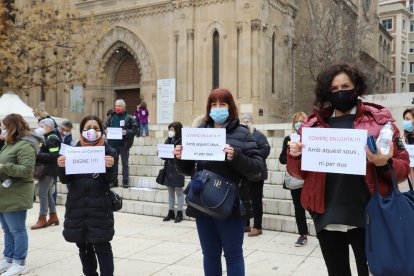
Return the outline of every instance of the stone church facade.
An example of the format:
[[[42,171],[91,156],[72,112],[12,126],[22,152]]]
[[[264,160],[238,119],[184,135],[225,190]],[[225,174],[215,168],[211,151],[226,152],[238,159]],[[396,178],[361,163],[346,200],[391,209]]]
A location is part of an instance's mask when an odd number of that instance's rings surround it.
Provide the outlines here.
[[[390,69],[381,63],[376,41],[380,34],[377,16],[377,0],[325,0],[316,2],[311,0],[59,0],[75,5],[82,17],[95,17],[98,23],[108,26],[98,44],[93,50],[86,68],[87,72],[96,72],[98,63],[103,64],[105,78],[99,79],[90,78],[84,86],[82,98],[84,103],[82,112],[73,112],[71,95],[60,88],[55,91],[49,91],[43,99],[38,92],[22,94],[23,100],[32,106],[43,104],[50,114],[79,122],[86,114],[95,114],[104,119],[108,109],[113,108],[114,101],[119,98],[126,99],[128,112],[133,113],[138,103],[145,101],[150,112],[151,125],[157,122],[157,80],[176,79],[175,102],[173,106],[173,119],[189,126],[195,117],[205,113],[205,107],[208,95],[214,87],[226,87],[232,92],[241,113],[253,112],[256,123],[277,123],[290,121],[290,115],[299,110],[309,112],[312,108],[313,88],[314,84],[300,60],[297,47],[304,25],[310,25],[318,6],[327,6],[332,2],[344,11],[339,29],[342,33],[345,22],[358,23],[352,28],[346,27],[353,33],[358,33],[358,24],[369,25],[370,31],[356,39],[364,43],[355,50],[370,68],[375,67],[379,76],[390,74]]]
[[[113,108],[114,100],[118,98],[126,99],[128,109],[131,113],[142,99],[147,103],[152,124],[156,122],[157,80],[164,79],[176,79],[176,101],[174,105],[174,119],[190,125],[194,117],[204,113],[208,94],[215,87],[226,87],[232,92],[241,112],[251,112],[255,115],[257,123],[266,123],[282,121],[286,118],[288,102],[284,93],[291,89],[293,77],[292,72],[292,61],[289,51],[293,31],[292,27],[296,11],[295,5],[286,0],[170,0],[135,1],[125,0],[75,0],[74,3],[84,17],[92,12],[99,22],[106,21],[109,26],[108,31],[104,34],[91,59],[88,71],[96,70],[96,61],[103,61],[106,76],[101,80],[89,80],[84,90],[84,113],[70,113],[70,97],[56,93],[57,101],[52,94],[46,96],[45,104],[50,113],[78,121],[86,114],[96,114],[105,119],[107,109]]]

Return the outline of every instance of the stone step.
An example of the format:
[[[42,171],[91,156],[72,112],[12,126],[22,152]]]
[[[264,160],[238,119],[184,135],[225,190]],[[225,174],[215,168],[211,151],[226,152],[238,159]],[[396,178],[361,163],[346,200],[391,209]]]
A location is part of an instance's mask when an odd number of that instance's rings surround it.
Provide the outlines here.
[[[275,185],[264,185],[263,212],[266,214],[283,215],[290,216],[294,216],[294,206],[289,191]],[[145,202],[150,202],[162,204],[168,204],[168,192],[164,186],[159,185],[159,188],[141,187],[135,187],[126,189],[119,187],[112,189],[116,192],[125,200]],[[67,194],[67,190],[65,185],[58,183],[58,191],[60,195]],[[306,212],[307,217],[311,218],[309,214]],[[274,196],[280,196],[277,198]]]
[[[153,166],[129,166],[129,185],[139,187],[154,187],[154,188],[158,185],[155,181],[159,171],[159,167]],[[265,182],[266,184],[279,185],[283,185],[285,177],[285,172],[277,171],[269,171],[269,175]],[[119,172],[118,178],[122,183],[122,177],[121,172]],[[186,177],[186,181],[189,181],[190,177]]]
[[[123,199],[123,207],[119,212],[129,213],[134,214],[146,215],[160,217],[164,217],[168,212],[168,204],[162,203],[142,201],[132,200]],[[295,218],[291,216],[270,214],[263,214],[263,229],[266,230],[280,231],[293,233],[297,233],[297,228]],[[308,228],[311,235],[315,235],[315,231],[312,219],[307,219]],[[58,204],[64,205],[66,201],[66,194],[59,194],[58,200]],[[191,220],[195,220],[186,216],[184,211],[184,219]]]

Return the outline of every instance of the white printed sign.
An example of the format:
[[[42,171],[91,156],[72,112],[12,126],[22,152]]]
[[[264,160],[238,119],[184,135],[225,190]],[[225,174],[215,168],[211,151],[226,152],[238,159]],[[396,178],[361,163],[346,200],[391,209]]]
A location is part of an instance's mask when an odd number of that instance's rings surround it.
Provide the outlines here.
[[[410,145],[406,144],[404,146],[409,154],[410,163],[410,167],[414,167],[414,145]]]
[[[365,146],[367,142],[367,130],[349,129],[323,128],[302,128],[302,142],[305,146],[302,150],[302,170],[309,171],[349,174],[362,175],[366,175],[366,157]]]
[[[225,156],[224,149],[226,142],[226,129],[222,128],[182,128],[182,147],[183,145],[182,158],[184,160],[206,160],[225,161]]]
[[[174,145],[172,144],[158,144],[157,147],[158,153],[158,157],[163,158],[170,158],[168,159],[174,158],[174,154],[173,153],[174,149]]]
[[[92,146],[90,147],[78,147],[66,148],[66,159],[65,164],[66,170],[66,174],[74,174],[97,173],[104,173],[106,172],[104,155],[105,156],[105,146]]]
[[[107,139],[111,140],[121,140],[122,138],[122,128],[113,127],[109,127],[106,129],[107,133]]]
[[[72,147],[66,144],[62,143],[61,144],[59,154],[62,155],[66,155],[66,149],[68,148],[72,148]]]
[[[174,107],[176,91],[176,79],[161,79],[157,81],[157,124],[166,123],[171,123],[174,119]]]

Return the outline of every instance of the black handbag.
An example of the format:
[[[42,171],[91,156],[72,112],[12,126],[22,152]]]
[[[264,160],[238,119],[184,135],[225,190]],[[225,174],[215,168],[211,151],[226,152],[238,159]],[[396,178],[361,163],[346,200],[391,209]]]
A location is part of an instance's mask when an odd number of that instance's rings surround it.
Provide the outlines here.
[[[118,194],[112,190],[109,190],[109,194],[111,198],[112,206],[113,211],[120,211],[118,210],[122,209],[123,202],[122,201],[122,197]]]
[[[229,217],[233,212],[236,200],[238,197],[238,188],[236,182],[217,174],[207,170],[201,170],[203,171],[198,171],[189,184],[189,189],[187,189],[186,204],[212,217],[223,220]]]
[[[39,179],[43,178],[43,177],[45,174],[47,169],[46,164],[37,164],[36,166],[35,164],[33,176],[35,179]]]
[[[163,185],[165,181],[166,175],[166,170],[167,169],[164,168],[160,169],[157,177],[156,178],[156,183]]]

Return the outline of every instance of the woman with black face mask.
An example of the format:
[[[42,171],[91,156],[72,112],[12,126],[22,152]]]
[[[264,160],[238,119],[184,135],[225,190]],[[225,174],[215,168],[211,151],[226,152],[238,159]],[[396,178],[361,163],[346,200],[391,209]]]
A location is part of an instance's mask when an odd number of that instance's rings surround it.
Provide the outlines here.
[[[318,75],[315,91],[316,98],[315,103],[319,109],[314,111],[302,125],[302,127],[361,129],[367,129],[369,134],[377,138],[382,127],[389,122],[393,123],[394,132],[392,145],[388,154],[384,154],[379,150],[375,155],[366,147],[367,160],[366,167],[366,176],[336,173],[327,173],[301,170],[301,159],[303,144],[299,142],[291,142],[287,160],[287,169],[292,176],[304,180],[301,197],[302,206],[310,212],[313,218],[317,235],[329,275],[338,275],[351,276],[349,257],[349,244],[352,246],[359,276],[369,275],[365,251],[365,208],[374,189],[374,181],[375,169],[378,176],[378,182],[379,192],[383,195],[388,194],[390,179],[388,164],[392,166],[398,180],[406,178],[409,173],[409,163],[408,154],[401,142],[399,131],[388,109],[378,105],[364,102],[358,99],[367,89],[366,79],[362,72],[357,68],[347,64],[339,64],[329,67]],[[298,135],[303,131],[300,127]]]

